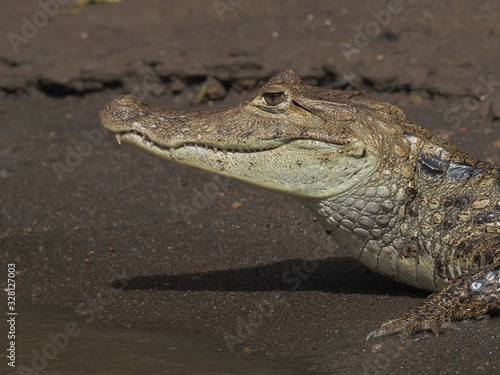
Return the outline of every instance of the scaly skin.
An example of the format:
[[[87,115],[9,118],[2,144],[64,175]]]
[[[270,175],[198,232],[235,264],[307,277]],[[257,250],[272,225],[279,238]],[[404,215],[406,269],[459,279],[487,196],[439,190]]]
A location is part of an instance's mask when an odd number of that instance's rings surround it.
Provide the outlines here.
[[[480,316],[500,307],[500,170],[457,150],[454,145],[435,137],[427,130],[408,122],[401,110],[389,104],[367,98],[363,93],[329,90],[305,85],[290,69],[273,77],[255,96],[233,108],[190,113],[149,106],[128,95],[114,99],[101,109],[100,118],[103,125],[119,142],[128,144],[154,156],[205,170],[294,197],[310,209],[327,231],[358,260],[373,270],[407,284],[434,292],[421,306],[400,318],[388,322],[369,334],[367,339],[396,333],[408,336],[420,330],[430,329],[437,335],[444,323]]]

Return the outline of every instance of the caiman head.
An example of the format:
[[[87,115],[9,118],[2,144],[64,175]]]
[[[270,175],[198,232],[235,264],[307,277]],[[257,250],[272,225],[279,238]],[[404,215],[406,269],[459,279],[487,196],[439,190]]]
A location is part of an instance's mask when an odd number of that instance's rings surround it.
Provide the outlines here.
[[[362,93],[333,90],[304,85],[299,77],[291,69],[274,76],[258,93],[248,100],[232,108],[208,111],[186,112],[150,106],[139,101],[131,95],[121,96],[107,103],[100,111],[100,119],[104,127],[115,136],[118,143],[128,144],[151,155],[225,176],[270,190],[301,198],[324,198],[336,195],[348,190],[370,174],[381,162],[381,155],[388,156],[395,140],[401,136],[402,131],[399,125],[405,121],[404,116],[399,109],[388,104],[369,99]]]

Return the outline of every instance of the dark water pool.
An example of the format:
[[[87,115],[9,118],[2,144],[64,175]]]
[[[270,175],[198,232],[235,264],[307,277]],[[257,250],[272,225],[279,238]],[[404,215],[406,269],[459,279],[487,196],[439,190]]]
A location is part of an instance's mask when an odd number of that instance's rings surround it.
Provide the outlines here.
[[[19,310],[16,319],[16,368],[10,367],[4,355],[0,369],[1,374],[45,374],[49,375],[62,374],[91,374],[95,375],[128,374],[154,374],[247,375],[261,374],[266,375],[297,374],[304,373],[297,369],[268,361],[251,361],[222,353],[206,344],[159,332],[143,332],[135,330],[103,327],[98,324],[87,324],[71,316],[38,308],[24,308]],[[4,341],[8,346],[8,339]]]

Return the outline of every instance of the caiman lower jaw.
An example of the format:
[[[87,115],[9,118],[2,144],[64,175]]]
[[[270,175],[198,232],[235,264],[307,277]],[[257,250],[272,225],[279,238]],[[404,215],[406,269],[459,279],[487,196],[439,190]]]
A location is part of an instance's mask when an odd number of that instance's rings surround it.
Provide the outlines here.
[[[293,139],[277,141],[275,147],[259,149],[225,148],[191,142],[175,147],[162,146],[155,143],[148,137],[132,129],[132,131],[114,133],[118,143],[127,144],[151,155],[159,158],[211,172],[269,190],[286,194],[297,198],[318,199],[327,198],[342,193],[354,186],[373,170],[378,160],[372,155],[366,155],[366,150],[363,144],[336,145],[309,139]]]

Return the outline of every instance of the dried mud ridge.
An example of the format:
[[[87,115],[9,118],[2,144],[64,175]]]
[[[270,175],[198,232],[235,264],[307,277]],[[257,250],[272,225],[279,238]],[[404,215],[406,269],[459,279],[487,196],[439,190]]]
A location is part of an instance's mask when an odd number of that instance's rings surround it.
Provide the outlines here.
[[[192,104],[199,104],[204,102],[221,100],[233,91],[239,92],[246,91],[251,91],[265,83],[271,77],[267,75],[260,76],[254,73],[256,69],[252,69],[252,78],[235,77],[230,79],[220,79],[215,75],[203,75],[179,72],[175,74],[156,72],[156,64],[149,64],[139,69],[118,73],[114,76],[107,73],[95,71],[87,72],[84,67],[80,77],[71,77],[66,81],[42,76],[34,80],[19,80],[17,85],[8,84],[4,86],[0,81],[0,92],[7,94],[16,94],[35,91],[47,96],[55,98],[60,98],[70,95],[81,97],[90,94],[110,89],[128,92],[138,88],[140,92],[159,96],[167,92],[177,95],[187,91],[190,95]],[[344,73],[336,71],[334,67],[324,65],[323,73],[313,77],[304,77],[304,83],[334,89],[363,90],[396,93],[417,93],[425,96],[431,100],[436,96],[453,99],[465,98],[472,95],[451,94],[446,92],[441,92],[438,88],[422,85],[415,87],[406,83],[402,83],[397,80],[387,81],[383,79],[377,80],[359,73]],[[16,69],[30,63],[24,60],[13,60],[0,56],[0,63],[14,74]],[[499,118],[495,112],[494,120]],[[145,85],[146,77],[149,83]],[[231,70],[229,66],[225,70]]]

